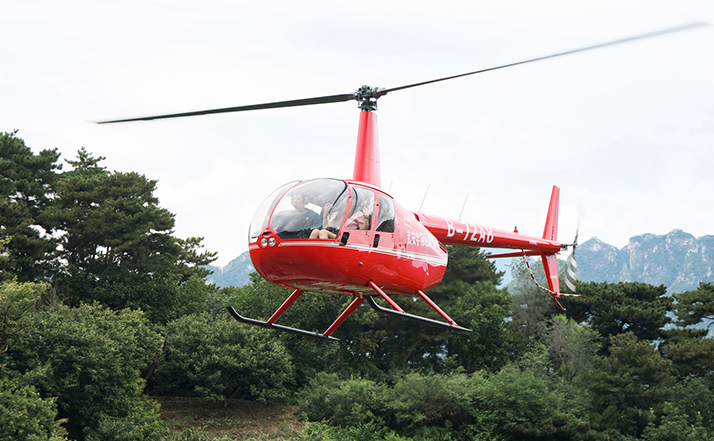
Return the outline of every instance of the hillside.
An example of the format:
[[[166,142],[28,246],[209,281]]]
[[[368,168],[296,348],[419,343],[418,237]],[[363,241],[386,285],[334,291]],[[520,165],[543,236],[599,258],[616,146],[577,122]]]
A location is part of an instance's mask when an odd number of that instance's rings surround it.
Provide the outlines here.
[[[596,238],[592,238],[577,247],[577,257],[580,280],[603,282],[636,281],[656,285],[666,285],[671,294],[695,289],[700,281],[709,282],[714,281],[714,236],[709,235],[698,238],[681,230],[674,230],[666,235],[645,234],[632,237],[626,246],[619,249]]]
[[[250,258],[249,252],[246,251],[231,261],[223,268],[211,265],[207,267],[214,272],[206,278],[209,282],[221,287],[225,287],[234,286],[238,287],[243,286],[250,281],[249,274],[255,271]]]

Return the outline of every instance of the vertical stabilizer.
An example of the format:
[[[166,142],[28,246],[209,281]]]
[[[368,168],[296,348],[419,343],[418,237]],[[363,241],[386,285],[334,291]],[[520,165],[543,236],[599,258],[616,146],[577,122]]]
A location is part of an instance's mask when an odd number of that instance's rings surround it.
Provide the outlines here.
[[[559,208],[559,194],[560,190],[557,186],[553,186],[543,235],[543,239],[557,241],[558,220]],[[548,254],[541,252],[542,260],[549,289],[554,298],[560,307],[564,309],[557,299],[560,294],[558,272],[558,264],[556,254]]]
[[[558,186],[553,186],[546,221],[543,238],[547,240],[557,241],[558,220],[559,202],[559,194],[560,190]]]

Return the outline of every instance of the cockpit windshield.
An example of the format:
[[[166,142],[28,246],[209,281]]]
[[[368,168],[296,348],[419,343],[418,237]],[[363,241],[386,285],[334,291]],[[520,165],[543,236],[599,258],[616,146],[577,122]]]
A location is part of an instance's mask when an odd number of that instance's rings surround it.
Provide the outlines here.
[[[292,181],[282,186],[270,194],[262,203],[254,215],[249,230],[249,243],[253,243],[257,241],[258,237],[267,225],[270,213],[277,202],[279,197],[283,195],[289,188],[295,185],[299,181]]]
[[[275,206],[270,222],[270,226],[281,239],[318,238],[333,238],[337,235],[345,215],[349,195],[347,182],[334,179],[317,179],[300,183],[286,192]]]

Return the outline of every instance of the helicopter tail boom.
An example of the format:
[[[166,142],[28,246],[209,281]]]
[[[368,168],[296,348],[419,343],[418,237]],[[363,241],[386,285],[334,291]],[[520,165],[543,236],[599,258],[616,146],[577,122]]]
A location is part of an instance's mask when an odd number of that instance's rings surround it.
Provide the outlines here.
[[[558,209],[559,201],[559,187],[553,186],[543,237],[530,236],[521,234],[516,230],[512,232],[488,227],[471,222],[423,213],[416,213],[417,219],[442,243],[446,245],[473,246],[488,248],[506,248],[522,251],[489,256],[493,257],[509,257],[522,256],[524,252],[528,255],[537,256],[542,254],[549,255],[554,255],[561,251],[562,246],[557,240]]]
[[[513,232],[495,229],[470,222],[422,213],[416,214],[417,219],[442,243],[446,245],[475,246],[486,248],[502,248],[513,249],[518,251],[488,255],[489,258],[532,256],[540,256],[544,267],[548,287],[541,287],[552,295],[560,307],[564,309],[557,300],[561,296],[558,275],[558,264],[556,256],[564,246],[557,241],[560,188],[553,186],[546,219],[544,231],[542,237],[524,235],[515,230]]]

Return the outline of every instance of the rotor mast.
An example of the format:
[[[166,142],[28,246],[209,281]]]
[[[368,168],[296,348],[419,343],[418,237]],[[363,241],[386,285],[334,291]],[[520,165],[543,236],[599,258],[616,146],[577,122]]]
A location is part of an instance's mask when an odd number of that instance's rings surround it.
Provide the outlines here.
[[[376,112],[377,108],[377,99],[387,93],[385,89],[375,88],[364,85],[355,92],[355,98],[359,103],[360,113],[355,156],[353,176],[354,180],[370,184],[375,186],[381,188],[381,172],[379,150],[378,127]]]

